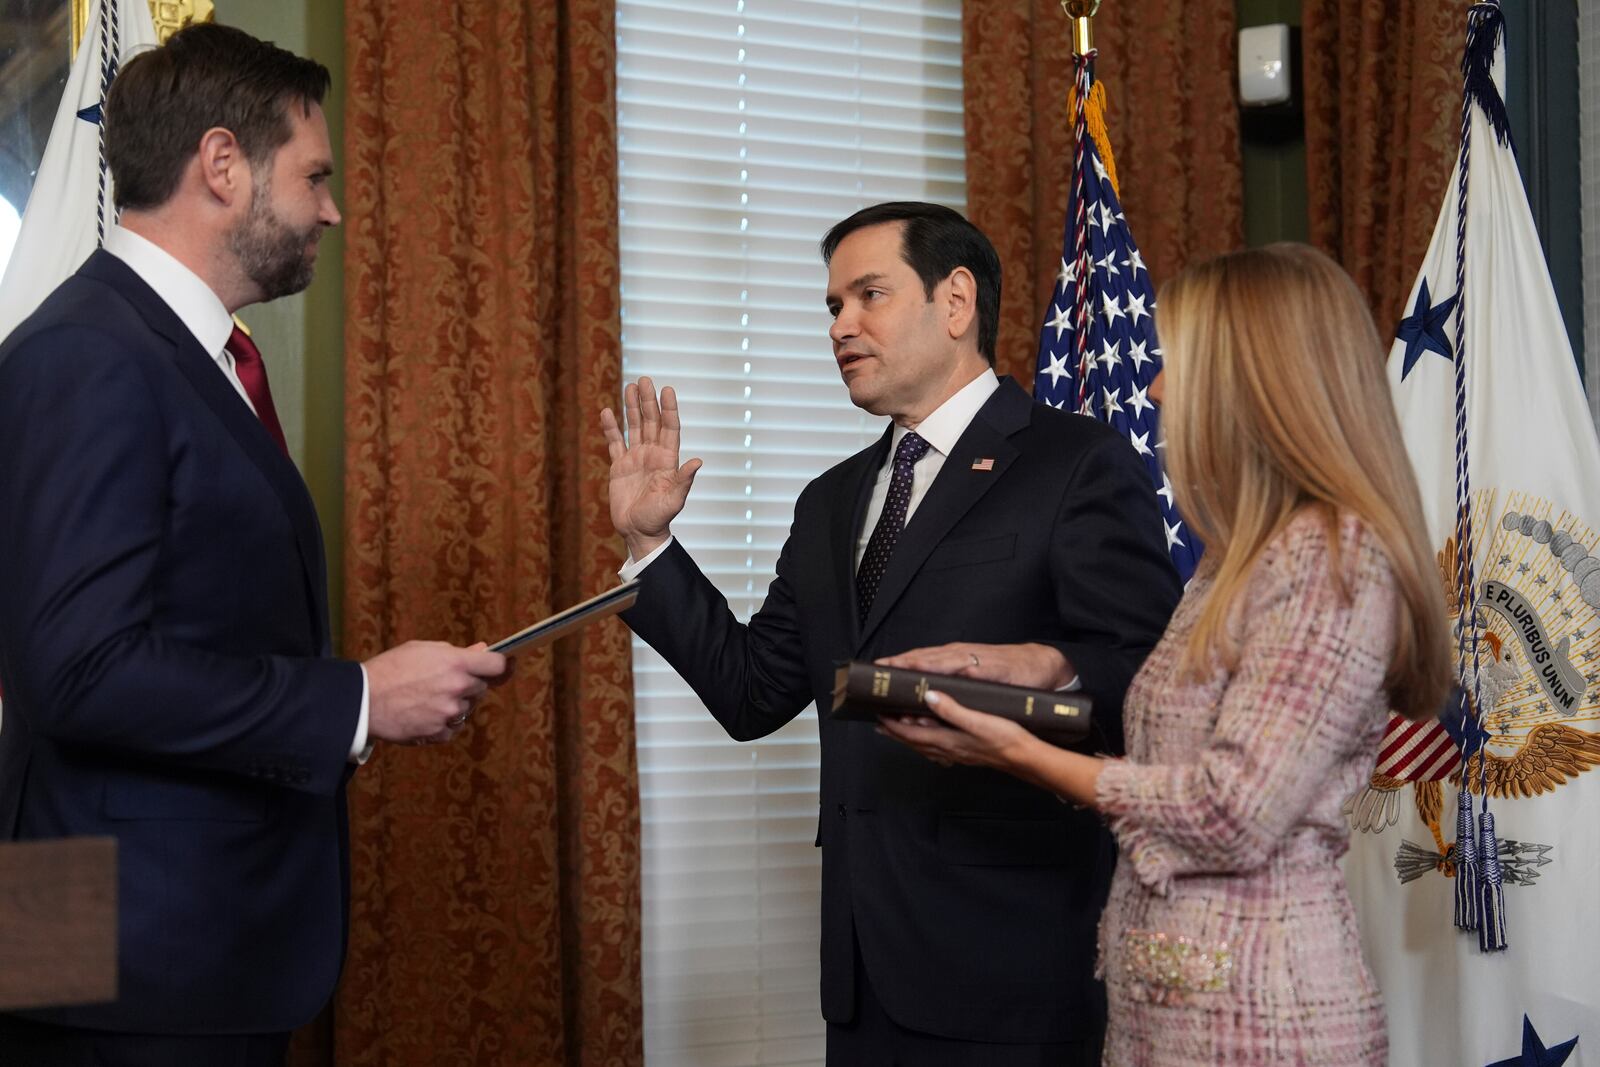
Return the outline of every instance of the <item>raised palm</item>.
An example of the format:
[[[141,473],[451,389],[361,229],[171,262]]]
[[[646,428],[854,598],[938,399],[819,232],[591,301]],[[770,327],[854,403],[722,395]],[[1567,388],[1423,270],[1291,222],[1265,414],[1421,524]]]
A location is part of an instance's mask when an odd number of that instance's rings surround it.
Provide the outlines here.
[[[626,386],[624,396],[625,424],[620,426],[613,411],[607,408],[600,417],[610,456],[609,503],[613,525],[624,538],[634,559],[642,558],[668,537],[671,520],[682,510],[695,475],[702,464],[698,458],[679,465],[681,427],[674,390],[664,387],[658,400],[652,380],[646,377]]]

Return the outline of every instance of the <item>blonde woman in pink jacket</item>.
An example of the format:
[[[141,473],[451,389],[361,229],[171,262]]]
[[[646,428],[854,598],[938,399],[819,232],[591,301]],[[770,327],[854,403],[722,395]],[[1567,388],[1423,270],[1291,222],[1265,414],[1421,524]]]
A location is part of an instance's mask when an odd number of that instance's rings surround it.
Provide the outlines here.
[[[930,692],[928,715],[885,720],[880,729],[933,759],[1002,769],[1103,814],[1119,841],[1120,860],[1101,926],[1100,964],[1110,1000],[1105,1063],[1117,1067],[1235,1064],[1382,1065],[1387,1045],[1382,998],[1362,957],[1353,911],[1338,864],[1348,837],[1340,806],[1370,775],[1388,709],[1421,719],[1437,712],[1452,676],[1446,622],[1416,487],[1388,391],[1382,347],[1361,294],[1337,264],[1308,246],[1278,245],[1224,256],[1186,271],[1161,291],[1158,317],[1167,363],[1150,396],[1163,398],[1168,473],[1186,520],[1208,549],[1162,639],[1130,687],[1125,704],[1126,760],[1095,757],[1046,745],[1016,725]],[[1025,654],[959,645],[912,651],[887,663],[1028,684]]]

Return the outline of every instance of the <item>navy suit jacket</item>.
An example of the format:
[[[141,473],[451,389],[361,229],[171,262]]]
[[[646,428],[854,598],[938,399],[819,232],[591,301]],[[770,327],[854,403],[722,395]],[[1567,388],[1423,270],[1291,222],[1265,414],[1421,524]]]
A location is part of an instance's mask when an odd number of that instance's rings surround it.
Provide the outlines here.
[[[0,735],[0,840],[108,834],[118,839],[119,998],[114,1004],[39,1013],[34,1017],[75,1026],[145,1033],[223,1033],[284,1031],[310,1020],[330,997],[344,954],[348,888],[344,790],[363,686],[358,664],[331,659],[323,545],[312,502],[298,472],[173,311],[122,260],[98,251],[0,346],[0,681],[5,699]]]
[[[827,709],[838,663],[954,641],[1050,643],[1066,654],[1093,699],[1103,749],[1121,748],[1121,699],[1133,674],[1160,635],[1180,594],[1148,475],[1129,443],[1097,421],[1038,405],[1008,377],[964,432],[903,532],[864,624],[857,623],[853,557],[874,481],[888,454],[890,435],[816,479],[803,491],[763,607],[744,627],[677,542],[643,572],[640,598],[624,619],[684,677],[731,736],[743,741],[773,732],[813,702]],[[834,721],[821,716],[822,1008],[829,1022],[849,1022],[855,1010],[855,944],[877,995],[893,1020],[916,1031],[969,1041],[1039,1043],[1089,1038],[1104,1026],[1103,991],[1092,976],[1097,918],[1108,889],[1116,848],[1097,817],[1000,771],[939,766],[860,723]],[[972,469],[977,459],[993,459],[991,470]]]

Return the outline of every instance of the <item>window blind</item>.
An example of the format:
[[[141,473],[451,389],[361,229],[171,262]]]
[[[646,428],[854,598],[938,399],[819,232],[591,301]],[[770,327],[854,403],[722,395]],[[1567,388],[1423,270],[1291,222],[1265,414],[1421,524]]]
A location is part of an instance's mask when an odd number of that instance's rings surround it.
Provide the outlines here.
[[[959,0],[619,0],[617,11],[621,274],[624,375],[674,385],[682,408],[684,453],[706,461],[674,532],[744,621],[761,605],[801,487],[818,473],[873,441],[885,424],[851,407],[831,355],[818,241],[829,226],[861,207],[892,199],[930,200],[963,209],[965,200]],[[819,754],[814,711],[760,742],[731,741],[673,670],[638,641],[634,656],[643,819],[645,1045],[649,1067],[727,1067],[822,1063],[824,1034],[818,1000],[819,858],[815,847]]]

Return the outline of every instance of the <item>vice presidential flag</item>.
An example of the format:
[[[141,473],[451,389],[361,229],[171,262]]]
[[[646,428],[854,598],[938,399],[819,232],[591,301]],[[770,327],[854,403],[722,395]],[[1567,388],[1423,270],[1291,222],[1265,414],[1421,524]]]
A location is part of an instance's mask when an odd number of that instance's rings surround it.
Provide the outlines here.
[[[1439,562],[1439,591],[1455,624],[1460,680],[1465,693],[1439,724],[1417,727],[1394,720],[1370,788],[1350,805],[1354,830],[1347,871],[1365,950],[1388,1005],[1391,1062],[1394,1066],[1527,1064],[1600,1065],[1600,522],[1600,449],[1515,161],[1503,101],[1504,27],[1498,3],[1471,7],[1464,73],[1462,141],[1454,175],[1389,358],[1388,373]]]
[[[1072,106],[1075,129],[1074,160],[1060,269],[1052,301],[1041,334],[1034,389],[1035,401],[1099,418],[1120,433],[1143,458],[1159,497],[1167,546],[1181,577],[1187,582],[1199,557],[1200,547],[1177,513],[1172,488],[1159,459],[1160,437],[1157,411],[1146,393],[1162,364],[1153,318],[1154,288],[1120,206],[1103,120],[1104,89],[1092,82],[1094,51],[1085,56],[1076,56],[1077,74]]]
[[[121,62],[143,49],[156,46],[157,40],[147,0],[95,0],[89,11],[86,32],[73,63],[9,262],[0,281],[0,339],[4,338],[102,243],[105,228],[114,223],[110,176],[104,164],[100,117],[105,95]]]

